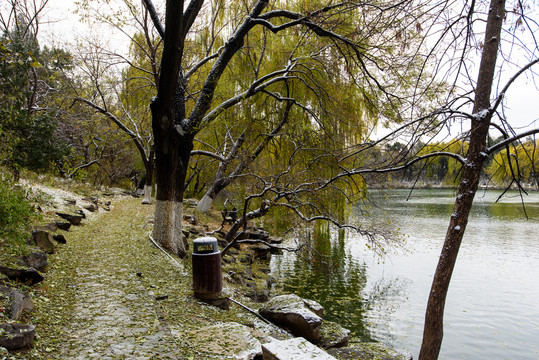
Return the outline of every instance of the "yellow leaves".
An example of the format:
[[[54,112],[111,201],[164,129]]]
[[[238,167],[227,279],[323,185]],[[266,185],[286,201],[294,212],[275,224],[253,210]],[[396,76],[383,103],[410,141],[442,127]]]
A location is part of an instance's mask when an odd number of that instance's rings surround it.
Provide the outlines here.
[[[539,167],[539,142],[529,139],[528,141],[515,145],[511,145],[507,148],[502,150],[496,154],[486,169],[487,174],[491,176],[493,181],[500,183],[509,182],[514,176],[516,180],[523,181],[533,181],[533,177]]]

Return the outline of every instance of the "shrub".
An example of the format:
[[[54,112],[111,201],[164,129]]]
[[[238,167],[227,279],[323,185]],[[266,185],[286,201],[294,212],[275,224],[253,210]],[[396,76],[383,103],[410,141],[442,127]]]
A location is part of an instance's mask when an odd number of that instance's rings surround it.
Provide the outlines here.
[[[27,244],[28,233],[27,229],[30,222],[34,219],[36,215],[33,207],[27,199],[25,190],[14,184],[10,179],[3,175],[0,175],[1,180],[0,183],[0,248],[4,254],[10,253],[14,255],[19,255],[25,253]]]

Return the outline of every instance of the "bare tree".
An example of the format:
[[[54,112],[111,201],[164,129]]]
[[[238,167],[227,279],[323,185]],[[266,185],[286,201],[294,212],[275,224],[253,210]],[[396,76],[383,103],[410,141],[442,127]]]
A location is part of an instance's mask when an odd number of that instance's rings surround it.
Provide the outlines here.
[[[117,50],[108,50],[98,41],[87,39],[87,50],[81,51],[79,55],[80,63],[79,69],[85,74],[90,83],[83,86],[90,86],[94,90],[91,96],[86,95],[78,89],[78,93],[74,100],[83,103],[96,111],[116,126],[119,130],[127,135],[138,151],[146,172],[145,176],[143,204],[150,204],[152,200],[152,189],[154,174],[154,157],[153,140],[150,121],[151,115],[143,101],[148,101],[155,93],[159,78],[159,70],[157,65],[161,42],[152,29],[148,11],[142,11],[128,1],[124,1],[125,9],[122,13],[125,18],[120,21],[113,21],[114,17],[109,16],[105,9],[93,9],[88,2],[83,2],[83,6],[90,17],[101,23],[106,24],[126,36],[130,43],[130,57]]]
[[[349,160],[385,143],[403,139],[408,142],[405,151],[400,152],[385,164],[375,163],[370,167],[345,167],[342,172],[331,180],[352,175],[380,174],[403,170],[436,157],[451,157],[462,165],[454,207],[433,281],[426,312],[423,339],[419,359],[424,360],[438,359],[443,337],[443,315],[448,289],[475,195],[479,185],[485,160],[501,149],[528,136],[539,133],[538,127],[519,133],[514,130],[511,119],[505,118],[504,101],[508,92],[518,78],[526,74],[535,75],[533,69],[539,62],[537,55],[539,48],[537,40],[534,35],[538,28],[536,20],[527,15],[528,7],[520,2],[507,6],[504,0],[492,0],[489,5],[473,1],[463,3],[462,7],[444,2],[432,4],[432,11],[437,19],[425,32],[426,42],[431,42],[430,49],[425,58],[425,67],[436,68],[437,76],[445,78],[451,89],[446,100],[430,113],[420,117],[411,116],[388,135],[376,141],[351,147],[341,160]],[[448,151],[436,151],[422,154],[418,151],[409,151],[419,144],[430,144],[435,136],[449,129],[455,131],[451,125],[457,122],[462,123],[463,131],[455,138],[469,145],[464,155]],[[518,164],[512,161],[513,184],[522,192],[518,174]],[[493,145],[488,143],[496,132],[501,133],[504,140]],[[475,68],[471,60],[476,50],[481,54],[479,66]],[[507,80],[502,77],[502,69],[510,68],[514,75]],[[516,36],[514,29],[522,29],[527,34]],[[511,51],[517,56],[510,58]]]

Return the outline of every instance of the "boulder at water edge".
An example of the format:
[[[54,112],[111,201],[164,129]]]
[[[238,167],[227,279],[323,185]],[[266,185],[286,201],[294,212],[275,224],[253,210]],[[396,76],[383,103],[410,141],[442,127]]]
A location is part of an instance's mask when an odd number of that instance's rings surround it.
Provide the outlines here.
[[[10,319],[15,320],[19,320],[24,310],[30,311],[34,311],[34,306],[32,301],[29,295],[16,289],[10,287],[0,286],[0,291],[8,296],[10,300]]]
[[[347,346],[349,342],[351,333],[350,330],[344,328],[338,324],[330,321],[324,320],[321,327],[321,339],[318,345],[326,349],[330,348]]]
[[[310,341],[317,342],[321,339],[321,335],[320,330],[322,322],[321,317],[311,310],[308,304],[301,298],[294,294],[278,296],[270,300],[259,312],[262,316],[280,326],[289,330],[296,336],[302,337]],[[321,308],[320,304],[316,304]]]
[[[48,263],[47,255],[45,252],[39,251],[35,251],[37,252],[31,252],[27,255],[22,256],[21,261],[22,259],[22,264],[23,264],[31,268],[33,268],[37,270],[42,270],[46,267]]]

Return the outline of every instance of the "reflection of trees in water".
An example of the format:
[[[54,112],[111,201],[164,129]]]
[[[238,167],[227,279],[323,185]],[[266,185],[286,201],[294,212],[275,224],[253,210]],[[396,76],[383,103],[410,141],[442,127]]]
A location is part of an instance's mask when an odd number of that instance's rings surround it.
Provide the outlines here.
[[[408,279],[394,278],[388,279],[382,278],[373,284],[371,289],[368,290],[368,294],[365,295],[364,299],[368,312],[365,317],[366,326],[372,329],[376,329],[376,333],[375,340],[385,343],[394,343],[397,339],[391,325],[394,315],[399,309],[402,303],[407,300],[407,290],[413,282]]]
[[[282,290],[286,293],[294,293],[302,297],[318,301],[325,309],[325,319],[334,321],[351,330],[354,335],[365,341],[373,341],[364,313],[374,307],[387,307],[378,303],[385,303],[397,294],[403,294],[400,290],[395,290],[397,284],[388,284],[388,286],[376,286],[368,296],[364,295],[367,280],[365,264],[353,258],[346,250],[346,241],[344,232],[330,233],[330,229],[326,226],[316,226],[312,232],[307,232],[306,241],[309,246],[290,263],[286,265],[280,264],[279,268]]]

